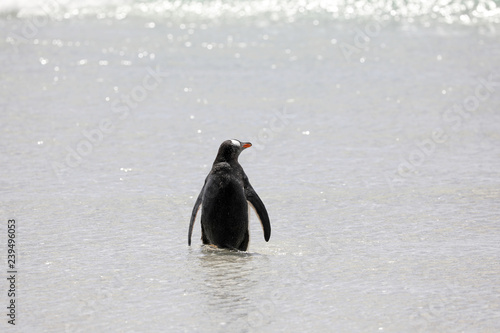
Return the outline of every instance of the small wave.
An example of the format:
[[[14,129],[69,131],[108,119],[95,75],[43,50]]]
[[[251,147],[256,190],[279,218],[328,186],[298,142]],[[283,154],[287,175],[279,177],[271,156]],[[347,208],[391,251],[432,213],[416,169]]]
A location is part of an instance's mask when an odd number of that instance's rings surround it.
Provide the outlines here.
[[[92,0],[83,2],[75,0],[3,0],[0,6],[0,15],[4,16],[23,18],[43,15],[58,19],[70,19],[76,17],[89,17],[123,19],[136,16],[143,17],[179,19],[223,19],[264,18],[273,21],[291,22],[305,18],[316,17],[338,19],[359,19],[368,18],[378,20],[436,21],[441,22],[463,24],[490,23],[500,23],[500,0],[479,0],[475,1],[445,0],[422,1],[412,0],[380,0],[376,1],[362,0],[340,0],[336,1],[316,0],[259,0],[255,1],[245,0],[172,0],[159,1],[117,0]]]

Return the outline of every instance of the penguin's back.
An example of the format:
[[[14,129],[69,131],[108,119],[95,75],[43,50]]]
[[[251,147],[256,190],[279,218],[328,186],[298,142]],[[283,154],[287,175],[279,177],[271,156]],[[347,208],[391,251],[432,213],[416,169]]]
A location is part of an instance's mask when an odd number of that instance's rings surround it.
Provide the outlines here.
[[[248,204],[246,199],[242,180],[239,173],[228,162],[222,162],[214,165],[211,172],[208,176],[203,195],[201,221],[203,230],[206,236],[211,243],[218,246],[238,248],[248,230]]]

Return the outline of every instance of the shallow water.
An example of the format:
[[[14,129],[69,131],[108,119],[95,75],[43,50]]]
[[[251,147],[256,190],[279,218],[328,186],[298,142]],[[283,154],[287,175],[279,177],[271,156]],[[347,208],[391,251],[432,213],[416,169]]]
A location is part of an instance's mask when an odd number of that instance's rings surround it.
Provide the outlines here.
[[[500,330],[500,211],[498,203],[500,196],[500,92],[498,14],[493,7],[485,18],[470,12],[475,22],[465,22],[460,13],[411,15],[400,7],[391,20],[368,12],[347,19],[315,7],[305,12],[255,7],[240,15],[244,1],[204,16],[191,7],[178,12],[154,4],[141,12],[138,5],[100,9],[54,8],[50,15],[34,16],[31,10],[4,10],[0,20],[0,57],[5,65],[1,73],[1,219],[16,219],[18,227],[17,332],[142,331],[219,332],[492,332]],[[192,207],[221,142],[232,137],[254,143],[240,155],[240,162],[269,211],[272,227],[271,240],[266,244],[258,220],[252,211],[250,225],[251,240],[248,254],[201,247],[199,219],[195,225],[192,247],[187,246],[187,231]],[[13,330],[4,318],[0,327]],[[2,292],[1,303],[7,304],[6,292]]]

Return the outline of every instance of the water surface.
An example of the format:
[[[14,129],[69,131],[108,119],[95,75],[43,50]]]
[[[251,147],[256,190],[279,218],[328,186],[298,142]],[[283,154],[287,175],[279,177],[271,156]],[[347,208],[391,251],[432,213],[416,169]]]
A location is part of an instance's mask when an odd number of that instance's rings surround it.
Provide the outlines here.
[[[411,1],[387,12],[384,1],[334,7],[312,3],[308,10],[298,3],[258,2],[252,7],[242,0],[223,7],[224,2],[165,2],[117,2],[105,7],[72,3],[44,6],[29,1],[1,8],[0,57],[5,65],[1,74],[1,219],[15,218],[18,224],[18,323],[14,329],[21,332],[138,331],[219,332],[488,332],[499,331],[500,278],[500,181],[500,93],[498,15],[497,2],[481,1],[475,6],[412,7]],[[195,226],[192,247],[186,246],[190,212],[221,142],[232,137],[254,143],[239,160],[268,210],[272,226],[272,238],[266,244],[257,218],[252,212],[250,224],[251,239],[248,254],[201,248],[199,220]]]

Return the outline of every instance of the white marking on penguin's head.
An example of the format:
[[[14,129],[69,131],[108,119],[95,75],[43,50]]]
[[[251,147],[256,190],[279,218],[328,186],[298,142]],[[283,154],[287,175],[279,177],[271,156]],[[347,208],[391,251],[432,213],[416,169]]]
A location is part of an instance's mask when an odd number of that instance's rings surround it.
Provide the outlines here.
[[[232,144],[238,147],[242,146],[241,145],[240,141],[233,139],[231,141]]]

